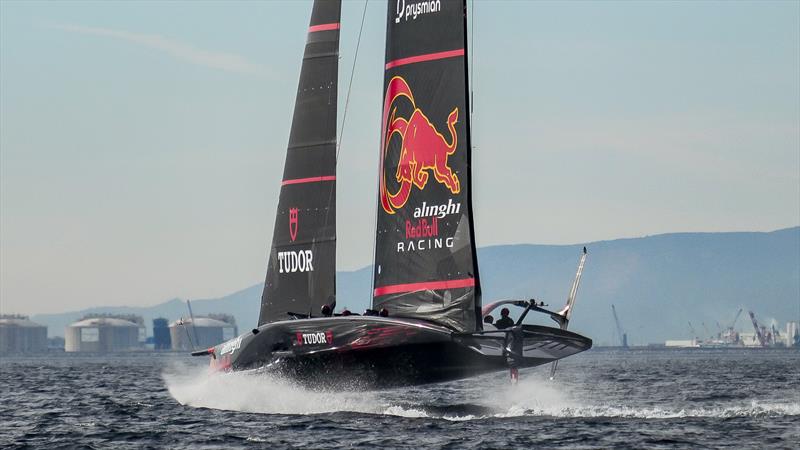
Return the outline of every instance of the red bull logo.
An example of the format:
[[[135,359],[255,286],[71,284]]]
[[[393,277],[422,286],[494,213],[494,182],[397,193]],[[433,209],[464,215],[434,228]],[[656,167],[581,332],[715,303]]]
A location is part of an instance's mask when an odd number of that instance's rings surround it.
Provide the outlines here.
[[[458,194],[460,190],[460,180],[448,164],[448,157],[456,152],[457,144],[457,137],[455,126],[458,121],[458,108],[454,108],[447,118],[447,125],[450,136],[450,142],[439,132],[424,113],[416,105],[411,89],[402,77],[395,76],[388,84],[384,103],[382,133],[384,137],[381,159],[381,167],[385,167],[384,161],[391,139],[397,135],[401,141],[401,151],[395,177],[400,186],[394,194],[387,189],[385,172],[380,181],[380,192],[382,208],[388,213],[393,214],[405,205],[414,186],[421,190],[425,188],[431,173],[437,182],[447,187],[452,194]],[[396,117],[397,107],[393,104],[403,96],[411,103],[413,111],[408,118]],[[388,112],[392,109],[390,118]]]

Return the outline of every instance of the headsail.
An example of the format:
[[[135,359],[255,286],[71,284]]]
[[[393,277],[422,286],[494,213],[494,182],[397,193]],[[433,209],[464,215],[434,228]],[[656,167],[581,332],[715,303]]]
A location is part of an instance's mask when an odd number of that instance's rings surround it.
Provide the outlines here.
[[[472,221],[470,166],[471,156],[466,53],[466,6],[464,0],[441,0],[414,2],[388,1],[384,89],[373,302],[373,309],[387,308],[392,316],[419,318],[437,322],[459,331],[473,331],[480,327],[480,292]]]
[[[333,301],[335,294],[335,250],[336,228],[335,199],[337,98],[339,36],[341,0],[316,0],[313,7],[298,88],[270,254],[258,325],[287,319],[287,312],[318,314],[322,305]]]

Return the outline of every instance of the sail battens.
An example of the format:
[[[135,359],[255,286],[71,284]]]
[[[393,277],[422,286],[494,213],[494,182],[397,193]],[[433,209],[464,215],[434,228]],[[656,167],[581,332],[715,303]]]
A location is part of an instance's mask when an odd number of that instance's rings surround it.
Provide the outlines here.
[[[303,143],[294,143],[288,146],[289,151],[309,149],[329,145],[336,145],[336,140],[325,140],[327,141],[322,141]]]
[[[332,23],[313,25],[309,27],[308,32],[311,33],[323,31],[336,30],[340,29],[340,22],[335,22],[337,23]]]
[[[387,70],[404,65],[422,62],[432,61],[460,56],[464,56],[465,52],[463,48],[462,49],[425,54],[397,59],[389,62],[385,64],[385,70]]]
[[[378,287],[374,289],[374,296],[376,297],[385,295],[423,291],[430,290],[441,290],[462,288],[469,287],[474,287],[475,283],[475,278],[469,278],[465,279],[449,280],[402,284]]]
[[[303,178],[295,179],[283,180],[281,184],[283,186],[295,184],[312,183],[316,182],[335,181],[337,176],[332,175],[330,176],[323,176]]]

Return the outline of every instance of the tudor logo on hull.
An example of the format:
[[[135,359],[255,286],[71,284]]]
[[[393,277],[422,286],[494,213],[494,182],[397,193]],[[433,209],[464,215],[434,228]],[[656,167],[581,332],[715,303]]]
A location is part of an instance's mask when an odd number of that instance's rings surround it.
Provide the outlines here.
[[[301,346],[306,345],[317,345],[322,344],[331,345],[333,342],[332,330],[328,330],[324,332],[306,333],[296,332],[296,338],[295,345]]]

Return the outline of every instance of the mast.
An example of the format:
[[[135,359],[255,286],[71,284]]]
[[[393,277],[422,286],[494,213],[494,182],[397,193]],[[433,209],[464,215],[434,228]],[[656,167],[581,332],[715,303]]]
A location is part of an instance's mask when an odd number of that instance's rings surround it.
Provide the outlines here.
[[[273,238],[262,299],[259,324],[289,319],[286,313],[318,314],[322,305],[335,302],[335,262],[336,218],[335,209],[337,89],[341,0],[315,0],[311,16],[300,76],[273,234]]]
[[[472,205],[470,118],[467,73],[466,4],[464,0],[439,0],[418,2],[388,1],[379,179],[379,200],[376,233],[373,302],[373,309],[386,308],[391,316],[423,319],[438,323],[459,331],[473,331],[480,328],[480,288],[473,230]]]

